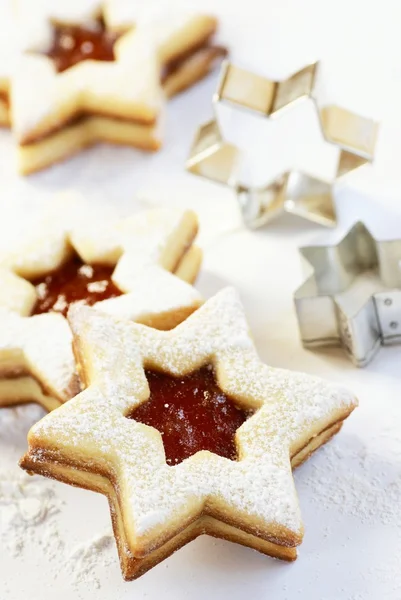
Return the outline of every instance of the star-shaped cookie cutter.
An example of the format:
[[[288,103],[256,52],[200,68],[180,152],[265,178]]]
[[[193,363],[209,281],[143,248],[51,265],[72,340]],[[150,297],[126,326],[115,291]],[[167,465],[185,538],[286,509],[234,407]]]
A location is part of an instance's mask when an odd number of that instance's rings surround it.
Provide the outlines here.
[[[352,395],[315,377],[268,367],[260,361],[250,335],[242,307],[235,291],[228,287],[209,300],[174,330],[162,332],[137,324],[114,319],[89,307],[75,306],[70,310],[69,319],[74,335],[74,347],[86,387],[85,391],[34,426],[29,433],[29,450],[20,464],[25,469],[105,494],[109,499],[122,570],[126,579],[136,578],[186,543],[204,533],[234,541],[282,559],[295,560],[297,546],[302,540],[303,528],[291,469],[302,463],[310,454],[334,435],[358,403]],[[154,428],[125,417],[150,396],[144,368],[149,368],[180,377],[207,365],[213,365],[219,387],[243,408],[254,412],[235,433],[239,460],[231,460],[205,450],[197,452],[177,465],[169,466],[166,461],[161,433]]]
[[[334,245],[305,247],[300,249],[302,255],[313,269],[313,273],[295,293],[295,303],[302,343],[307,349],[322,346],[342,346],[356,366],[363,367],[371,361],[381,345],[401,343],[401,240],[376,241],[362,222],[357,222],[339,242]]]
[[[378,129],[378,123],[335,105],[319,106],[317,89],[318,62],[310,64],[283,81],[273,81],[224,61],[217,90],[213,97],[214,119],[200,126],[196,134],[186,166],[190,172],[231,187],[235,190],[245,224],[252,228],[262,226],[284,212],[292,213],[325,226],[334,226],[336,222],[335,204],[332,195],[333,182],[328,182],[294,170],[282,174],[273,181],[262,187],[253,187],[239,183],[237,174],[241,151],[238,147],[225,141],[217,118],[216,105],[221,101],[265,118],[274,120],[304,100],[312,101],[318,114],[321,131],[325,141],[338,147],[339,155],[335,180],[360,167],[373,161]]]
[[[66,320],[61,314],[39,314],[30,316],[38,298],[38,291],[30,280],[56,270],[76,253],[86,265],[106,264],[115,267],[111,278],[121,292],[121,296],[97,302],[96,307],[104,312],[163,328],[173,327],[196,309],[203,301],[199,293],[190,285],[196,277],[201,264],[201,251],[191,243],[197,231],[197,219],[193,212],[174,209],[157,209],[139,212],[122,219],[110,208],[103,214],[98,205],[95,212],[90,204],[77,194],[59,194],[45,211],[41,220],[21,235],[21,222],[15,232],[15,238],[6,251],[0,254],[0,407],[35,401],[50,411],[79,392],[71,343],[71,333]]]

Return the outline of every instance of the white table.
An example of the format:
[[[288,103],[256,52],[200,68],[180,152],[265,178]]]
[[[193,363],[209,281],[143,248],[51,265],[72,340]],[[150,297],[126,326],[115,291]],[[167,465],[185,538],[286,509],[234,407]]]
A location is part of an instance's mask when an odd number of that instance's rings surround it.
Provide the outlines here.
[[[337,437],[310,459],[295,475],[306,531],[297,562],[288,566],[241,547],[202,536],[136,582],[123,583],[110,533],[110,519],[105,498],[36,477],[22,492],[29,498],[48,496],[48,504],[57,514],[38,515],[44,523],[25,527],[25,548],[13,551],[4,533],[10,508],[5,506],[6,478],[15,479],[18,459],[26,448],[26,431],[41,411],[36,407],[0,411],[0,600],[105,600],[174,599],[209,600],[255,598],[327,600],[398,600],[401,596],[401,347],[382,349],[368,369],[355,370],[340,350],[310,353],[300,346],[291,295],[303,279],[297,247],[312,241],[320,234],[323,240],[339,238],[349,224],[359,217],[381,238],[401,237],[400,201],[401,193],[401,115],[396,113],[400,98],[401,61],[398,44],[400,23],[395,2],[338,1],[334,3],[290,0],[236,2],[201,2],[216,9],[224,21],[222,36],[231,46],[234,59],[266,75],[285,76],[314,58],[323,57],[329,86],[328,98],[358,111],[383,119],[375,166],[361,169],[336,187],[339,227],[333,234],[289,216],[256,233],[243,230],[232,194],[222,187],[202,181],[184,172],[183,167],[195,126],[210,115],[210,99],[216,79],[210,78],[169,105],[165,149],[151,157],[129,149],[98,146],[59,166],[23,181],[13,174],[10,133],[0,132],[0,202],[5,208],[16,203],[25,209],[36,205],[37,197],[50,201],[52,193],[63,187],[79,189],[95,204],[102,200],[114,203],[123,213],[151,203],[194,207],[200,214],[202,229],[200,240],[206,257],[197,286],[207,298],[226,284],[238,287],[261,357],[270,364],[320,375],[353,389],[360,399],[360,406]],[[292,164],[319,176],[331,176],[335,163],[335,149],[322,145],[312,108],[306,104],[299,114],[272,131],[250,124],[245,127],[248,138],[248,168],[257,183],[266,180]],[[225,115],[223,121],[234,140],[243,129],[243,117]],[[33,502],[27,501],[28,520],[32,521]]]

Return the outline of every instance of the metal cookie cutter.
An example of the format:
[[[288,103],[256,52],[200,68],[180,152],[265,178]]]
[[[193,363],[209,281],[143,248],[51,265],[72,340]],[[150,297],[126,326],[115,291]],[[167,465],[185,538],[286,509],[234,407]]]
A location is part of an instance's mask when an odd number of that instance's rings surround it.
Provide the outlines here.
[[[338,244],[330,246],[313,246],[301,248],[300,252],[312,268],[314,272],[295,293],[294,298],[302,342],[305,348],[314,348],[320,346],[343,346],[354,364],[359,367],[367,365],[374,356],[381,345],[389,345],[401,342],[401,240],[383,241],[376,241],[362,222],[357,222]]]
[[[213,97],[214,110],[219,102],[226,102],[266,118],[277,118],[303,100],[313,101],[325,141],[340,148],[335,180],[363,165],[373,161],[379,124],[370,119],[364,118],[336,105],[329,105],[319,109],[316,87],[318,63],[312,63],[283,81],[274,81],[245,70],[225,61],[222,66],[218,88]],[[221,132],[215,111],[215,118],[198,128],[186,165],[190,172],[232,187],[236,194],[245,223],[250,227],[260,227],[284,212],[292,213],[326,226],[333,226],[337,223],[332,191],[333,182],[328,182],[294,170],[284,173],[263,187],[252,187],[239,183],[236,175],[241,153],[238,147],[225,141]]]

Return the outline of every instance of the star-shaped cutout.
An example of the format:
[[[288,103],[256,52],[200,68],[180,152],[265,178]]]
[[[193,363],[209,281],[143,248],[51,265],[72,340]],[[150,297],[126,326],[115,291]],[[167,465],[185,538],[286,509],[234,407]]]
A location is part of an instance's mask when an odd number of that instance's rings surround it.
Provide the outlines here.
[[[64,25],[58,24],[54,25],[53,44],[46,54],[53,61],[58,73],[62,72],[85,60],[105,61],[110,62],[115,60],[114,50],[114,45],[118,38],[118,34],[108,31],[105,26],[103,21],[95,21],[93,27],[89,28],[76,25]]]
[[[336,105],[319,106],[316,89],[318,63],[310,64],[283,81],[273,81],[225,61],[222,66],[220,82],[212,100],[215,106],[220,102],[225,102],[239,108],[269,119],[277,118],[304,99],[312,101],[317,113],[321,131],[325,141],[339,148],[335,179],[373,161],[378,129],[377,123]],[[332,190],[333,182],[328,182],[295,170],[289,170],[264,186],[254,187],[238,182],[238,169],[241,153],[239,148],[224,140],[217,117],[201,126],[196,134],[186,165],[187,169],[193,173],[229,186],[235,190],[245,224],[250,227],[259,227],[287,212],[326,226],[334,226],[337,222]]]
[[[123,574],[126,579],[136,578],[190,540],[204,533],[234,541],[286,560],[296,559],[296,546],[302,541],[303,528],[291,470],[340,429],[342,422],[356,406],[356,399],[345,390],[334,387],[314,377],[271,368],[261,363],[249,334],[247,323],[236,292],[229,287],[209,300],[184,322],[171,331],[161,332],[136,324],[114,319],[89,307],[70,308],[69,318],[74,336],[74,348],[86,386],[86,390],[34,426],[29,433],[29,450],[20,463],[24,469],[106,494],[109,499]],[[155,429],[135,420],[135,410],[148,400],[150,390],[144,369],[184,378],[206,365],[212,367],[219,388],[241,409],[253,413],[236,431],[237,461],[202,449],[173,467],[167,464],[161,434]]]
[[[193,281],[200,267],[201,252],[191,244],[197,232],[197,218],[189,211],[162,209],[141,212],[121,219],[111,210],[102,211],[96,206],[96,213],[82,198],[68,195],[55,200],[51,207],[45,211],[41,220],[21,234],[22,224],[9,232],[7,249],[0,254],[0,406],[35,401],[50,409],[69,399],[77,392],[75,368],[71,347],[71,333],[63,315],[72,301],[86,302],[89,294],[91,303],[104,312],[162,328],[173,327],[184,319],[200,305],[201,298],[197,291],[184,280]],[[56,301],[46,304],[46,296],[50,288],[49,275],[68,266],[73,255],[82,263],[80,279],[88,282],[79,293],[70,290],[69,282],[56,293]],[[93,283],[89,276],[99,265],[105,265],[111,279]],[[105,286],[110,283],[113,288],[111,297],[103,300]],[[51,309],[50,314],[35,314]]]
[[[400,318],[401,286],[400,268],[401,252],[400,240],[380,241],[375,240],[363,223],[358,221],[336,245],[301,247],[301,252],[312,268],[314,272],[295,293],[295,301],[302,342],[308,349],[319,346],[342,345],[356,366],[364,366],[372,359],[381,344],[391,344],[399,340],[401,324]]]
[[[45,2],[43,7],[34,14],[30,5],[23,12],[26,51],[22,54],[12,79],[13,94],[12,98],[13,126],[18,144],[18,166],[21,173],[27,174],[41,169],[99,141],[128,145],[151,151],[159,149],[162,143],[161,120],[165,96],[169,97],[191,85],[209,72],[221,54],[218,49],[207,44],[217,27],[217,20],[210,16],[182,13],[175,19],[172,14],[162,25],[156,18],[143,24],[130,20],[129,25],[118,18],[113,3],[94,2],[89,16],[75,5],[65,14],[51,2]]]

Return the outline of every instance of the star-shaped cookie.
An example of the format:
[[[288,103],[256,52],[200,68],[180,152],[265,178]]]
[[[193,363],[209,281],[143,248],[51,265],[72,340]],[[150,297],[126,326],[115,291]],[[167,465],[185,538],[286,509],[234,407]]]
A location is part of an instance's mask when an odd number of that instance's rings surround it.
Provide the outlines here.
[[[46,0],[38,10],[20,0],[20,11],[22,36],[26,50],[20,57],[12,79],[12,104],[13,126],[18,145],[18,169],[24,175],[44,168],[98,141],[134,146],[146,150],[157,150],[161,144],[161,117],[165,95],[171,96],[192,83],[206,73],[219,55],[217,49],[206,51],[204,46],[217,27],[216,19],[207,16],[181,14],[177,21],[170,16],[162,26],[160,20],[153,20],[142,26],[132,20],[121,22],[112,2],[107,6],[101,1],[71,2],[67,0],[56,4]],[[201,49],[204,54],[195,61],[195,56]]]
[[[167,333],[106,316],[89,307],[71,307],[69,315],[74,337],[74,348],[87,389],[35,425],[29,433],[29,450],[20,463],[24,469],[102,493],[108,496],[123,574],[126,579],[136,578],[198,535],[208,534],[230,540],[282,559],[293,560],[303,536],[303,527],[291,470],[340,429],[342,422],[356,406],[356,400],[350,393],[311,376],[271,368],[261,363],[249,334],[247,323],[236,292],[228,287],[209,300],[183,323]]]
[[[192,245],[197,229],[196,215],[188,211],[162,209],[137,213],[126,218],[119,218],[111,213],[100,215],[96,206],[96,213],[80,198],[73,198],[69,196],[58,199],[37,222],[24,230],[20,222],[15,229],[11,228],[7,246],[0,254],[0,406],[36,401],[49,410],[70,398],[79,391],[71,345],[71,333],[65,317],[69,304],[76,302],[95,304],[100,310],[161,328],[172,328],[199,306],[201,299],[197,291],[183,280],[193,281],[200,267],[200,251]]]

